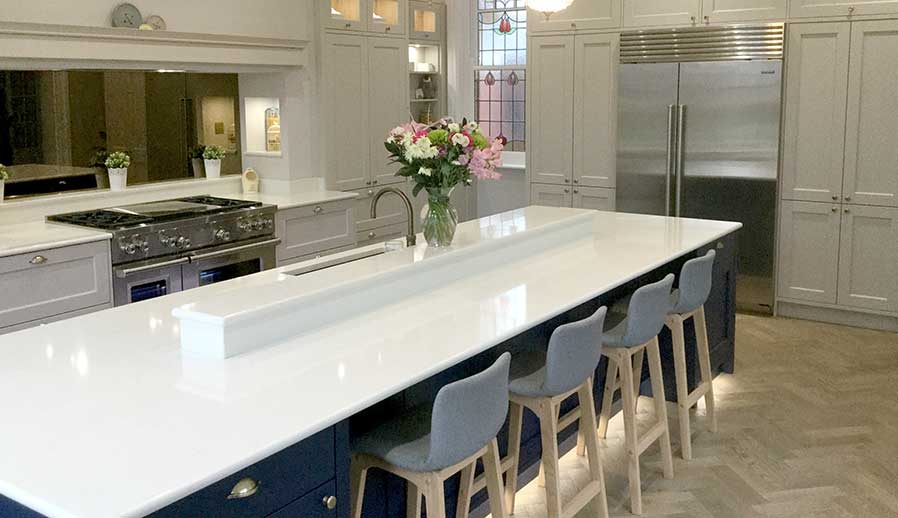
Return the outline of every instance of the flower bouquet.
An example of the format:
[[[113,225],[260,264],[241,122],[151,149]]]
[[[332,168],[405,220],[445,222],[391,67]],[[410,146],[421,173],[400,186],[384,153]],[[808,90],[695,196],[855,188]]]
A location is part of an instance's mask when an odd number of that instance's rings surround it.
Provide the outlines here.
[[[451,192],[459,185],[471,185],[475,177],[481,180],[502,178],[495,168],[502,166],[501,158],[504,144],[501,139],[490,140],[481,132],[478,124],[467,120],[457,123],[450,119],[443,119],[430,126],[413,121],[391,131],[385,145],[393,162],[402,165],[396,174],[414,181],[413,196],[417,196],[424,189],[428,194],[428,209],[422,226],[425,238],[430,246],[443,247],[451,245],[458,221],[458,216],[450,201]]]

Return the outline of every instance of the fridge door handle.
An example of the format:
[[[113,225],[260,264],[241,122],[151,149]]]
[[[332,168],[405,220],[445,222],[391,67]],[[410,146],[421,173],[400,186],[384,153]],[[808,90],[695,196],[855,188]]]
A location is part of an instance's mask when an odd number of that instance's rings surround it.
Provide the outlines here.
[[[675,166],[676,181],[675,204],[675,216],[680,218],[681,214],[683,179],[683,171],[685,163],[685,134],[687,114],[687,105],[679,105],[677,109],[676,153]]]
[[[668,108],[667,160],[667,172],[665,182],[666,187],[665,192],[665,216],[671,216],[671,179],[675,174],[675,142],[674,142],[677,129],[677,105],[671,104]]]

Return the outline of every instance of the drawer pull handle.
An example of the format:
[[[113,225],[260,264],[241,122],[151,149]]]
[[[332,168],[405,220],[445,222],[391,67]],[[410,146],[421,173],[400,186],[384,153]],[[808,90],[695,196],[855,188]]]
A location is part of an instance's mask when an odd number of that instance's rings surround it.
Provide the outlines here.
[[[720,250],[724,249],[725,247],[724,243],[722,242],[718,242],[716,246],[717,249]]]
[[[235,484],[227,498],[231,500],[248,498],[256,494],[259,488],[259,483],[251,478],[247,477],[242,479]]]
[[[333,510],[335,509],[337,504],[337,500],[335,496],[326,496],[328,497],[323,498],[323,505],[329,510]]]
[[[47,258],[41,255],[37,255],[30,260],[29,263],[33,265],[39,265],[43,264],[47,262]]]
[[[320,206],[316,206],[314,209],[314,213],[316,214],[320,214],[323,212],[323,208]]]
[[[373,239],[373,238],[377,237],[376,233],[372,231],[368,233],[368,237],[369,239]]]

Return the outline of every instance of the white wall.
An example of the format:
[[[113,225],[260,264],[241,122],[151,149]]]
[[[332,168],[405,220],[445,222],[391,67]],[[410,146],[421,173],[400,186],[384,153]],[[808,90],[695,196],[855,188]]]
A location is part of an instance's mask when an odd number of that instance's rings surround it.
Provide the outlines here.
[[[314,0],[129,0],[140,9],[144,17],[154,14],[162,16],[166,20],[168,29],[173,31],[239,35],[304,40],[312,38],[314,27]],[[111,23],[111,12],[122,0],[3,0],[0,10],[0,21],[110,27]]]

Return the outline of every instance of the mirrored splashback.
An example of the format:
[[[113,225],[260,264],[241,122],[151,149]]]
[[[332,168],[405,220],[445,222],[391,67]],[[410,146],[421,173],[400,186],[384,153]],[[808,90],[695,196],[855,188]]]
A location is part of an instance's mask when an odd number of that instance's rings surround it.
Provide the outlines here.
[[[129,185],[191,178],[205,174],[199,164],[203,146],[216,145],[226,149],[221,174],[238,174],[242,171],[238,81],[237,74],[208,74],[162,71],[90,70],[64,71],[0,71],[0,164],[7,165],[10,175],[5,187],[6,198],[108,187],[108,177],[103,163],[108,153],[124,150],[132,158],[127,177]]]

